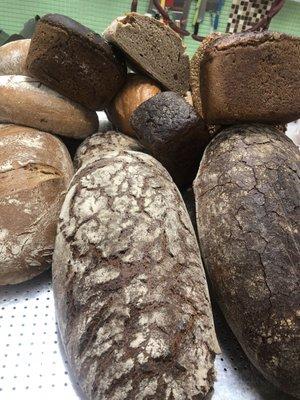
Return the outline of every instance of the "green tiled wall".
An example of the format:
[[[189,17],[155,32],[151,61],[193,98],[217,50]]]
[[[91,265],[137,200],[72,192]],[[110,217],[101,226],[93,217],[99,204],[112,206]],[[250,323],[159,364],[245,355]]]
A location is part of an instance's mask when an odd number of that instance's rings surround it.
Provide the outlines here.
[[[96,31],[101,33],[110,22],[116,17],[129,11],[130,7],[130,0],[0,0],[0,28],[10,34],[20,32],[25,22],[36,15],[41,15],[51,12],[59,13],[67,15],[75,19],[88,26]],[[279,14],[274,18],[269,29],[295,34],[300,36],[300,3],[291,0],[287,0],[286,4]],[[230,10],[231,4],[231,0],[225,0],[220,17],[218,31],[225,31]],[[210,14],[206,13],[205,18],[200,27],[199,35],[205,36],[212,31],[210,19]],[[189,54],[193,54],[199,43],[187,37],[186,42]],[[192,22],[197,1],[193,0],[189,16],[188,26],[188,30],[192,31]],[[148,4],[148,0],[140,0],[138,11],[142,13],[146,12]]]

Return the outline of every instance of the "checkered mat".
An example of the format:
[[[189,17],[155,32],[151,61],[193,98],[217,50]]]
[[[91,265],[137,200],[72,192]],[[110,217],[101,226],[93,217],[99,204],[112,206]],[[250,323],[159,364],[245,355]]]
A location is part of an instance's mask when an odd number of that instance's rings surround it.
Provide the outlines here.
[[[250,1],[244,0],[232,0],[232,4],[226,29],[226,33],[227,32],[231,33],[244,31],[252,26],[263,18],[264,18],[267,13],[270,9],[273,3],[273,0],[254,0]]]

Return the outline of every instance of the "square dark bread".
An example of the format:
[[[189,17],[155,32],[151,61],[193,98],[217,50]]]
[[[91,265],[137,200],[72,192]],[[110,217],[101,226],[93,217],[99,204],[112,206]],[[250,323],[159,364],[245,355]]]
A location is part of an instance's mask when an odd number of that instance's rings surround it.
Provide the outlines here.
[[[205,50],[201,60],[199,74],[203,117],[210,124],[229,124],[241,122],[283,123],[293,121],[300,117],[300,38],[280,33],[264,31],[266,32],[251,32],[234,34],[221,37],[209,43]]]
[[[35,33],[32,39],[26,64],[30,74],[57,92],[93,110],[103,110],[110,102],[125,81],[126,75],[126,63],[117,50],[113,48],[109,43],[98,34],[89,29],[70,18],[59,14],[48,14],[41,18],[37,25]]]
[[[131,13],[117,19],[104,31],[103,35],[107,40],[120,48],[126,55],[136,69],[145,73],[160,83],[165,88],[183,95],[189,90],[189,58],[185,51],[185,47],[179,35],[173,31],[170,27],[159,21],[151,17],[140,15],[136,13]]]

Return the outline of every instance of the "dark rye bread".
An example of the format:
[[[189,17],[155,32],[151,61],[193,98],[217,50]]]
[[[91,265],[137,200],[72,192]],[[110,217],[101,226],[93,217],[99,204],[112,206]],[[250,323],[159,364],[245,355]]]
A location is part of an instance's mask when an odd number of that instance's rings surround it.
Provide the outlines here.
[[[203,152],[210,139],[208,131],[203,121],[196,113],[193,107],[184,100],[179,94],[172,92],[162,92],[151,98],[140,105],[133,113],[130,120],[137,137],[149,152],[164,165],[178,186],[182,187],[186,187],[191,184],[196,175]]]
[[[230,326],[250,360],[263,374],[269,380],[281,389],[300,399],[300,357],[299,292],[300,275],[299,194],[300,185],[299,176],[300,157],[298,149],[291,140],[274,128],[262,125],[241,125],[227,128],[209,144],[202,159],[198,175],[194,183],[199,238],[204,264],[211,281],[215,295]]]
[[[39,20],[30,47],[26,63],[29,73],[54,90],[92,110],[103,110],[110,102],[125,81],[127,71],[125,62],[118,52],[98,34],[68,17],[57,14],[48,14]]]
[[[292,121],[300,117],[300,38],[294,37],[281,33],[265,32],[248,32],[222,36],[211,43],[206,48],[201,63],[200,85],[202,106],[204,119],[209,123],[216,124],[229,124],[239,122],[250,122],[283,123]]]
[[[122,149],[118,151],[113,145],[110,153],[106,144],[117,141],[121,134],[113,132],[104,134],[97,161],[92,157],[90,162],[85,158],[83,167],[78,170],[71,184],[62,209],[56,242],[53,269],[54,292],[59,328],[69,362],[87,398],[93,400],[132,399],[202,399],[213,385],[215,353],[219,351],[215,333],[207,286],[195,235],[181,196],[165,169],[151,156],[135,151]]]
[[[189,89],[189,58],[185,51],[185,47],[179,35],[169,27],[163,23],[151,17],[140,15],[136,13],[131,13],[113,21],[103,34],[106,39],[119,47],[133,64],[138,69],[149,75],[166,88],[184,95]]]

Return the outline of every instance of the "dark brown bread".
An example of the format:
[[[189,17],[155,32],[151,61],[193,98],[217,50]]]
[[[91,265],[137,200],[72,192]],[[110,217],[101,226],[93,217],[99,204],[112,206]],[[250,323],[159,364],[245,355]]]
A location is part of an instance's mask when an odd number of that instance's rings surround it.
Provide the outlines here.
[[[62,209],[56,242],[53,269],[54,291],[59,328],[69,361],[88,399],[106,400],[119,399],[128,400],[147,399],[202,399],[212,386],[214,378],[213,365],[218,346],[215,335],[207,285],[194,232],[181,196],[165,169],[151,156],[136,151],[113,148],[109,152],[107,143],[114,143],[119,141],[120,133],[110,132],[103,135],[103,144],[99,143],[99,155],[96,163],[93,154],[89,164],[86,151],[79,157],[84,163],[74,177]]]
[[[126,75],[126,66],[123,58],[100,35],[71,19],[62,15],[54,14],[48,14],[39,20],[31,43],[27,60],[27,68],[30,74],[54,90],[92,110],[103,110],[109,103],[125,81]]]
[[[300,265],[299,206],[299,166],[300,159],[298,150],[291,140],[274,128],[262,125],[242,125],[226,129],[213,140],[205,151],[194,186],[196,201],[198,231],[203,260],[218,301],[229,324],[249,358],[267,379],[286,392],[300,399],[300,380],[299,269]]]
[[[300,117],[300,38],[295,37],[280,33],[265,31],[263,32],[249,32],[223,36],[210,43],[206,48],[201,63],[200,85],[203,116],[208,123],[217,124],[229,124],[239,122],[253,122],[280,123],[293,121]]]
[[[131,13],[127,15],[119,18],[110,25],[103,34],[106,39],[119,47],[137,68],[150,76],[166,88],[184,95],[189,89],[189,58],[185,51],[185,47],[179,35],[169,27],[163,23],[153,18],[135,13]]]
[[[59,213],[68,186],[73,174],[73,166],[67,150],[61,141],[48,133],[21,126],[0,124],[0,241],[0,285],[15,284],[28,280],[41,273],[51,265],[52,256]]]
[[[149,152],[164,165],[178,186],[185,187],[191,184],[197,173],[200,160],[204,150],[210,139],[209,134],[203,121],[196,113],[193,107],[184,100],[179,94],[172,92],[163,92],[142,103],[133,113],[131,119],[131,123],[137,137]]]

